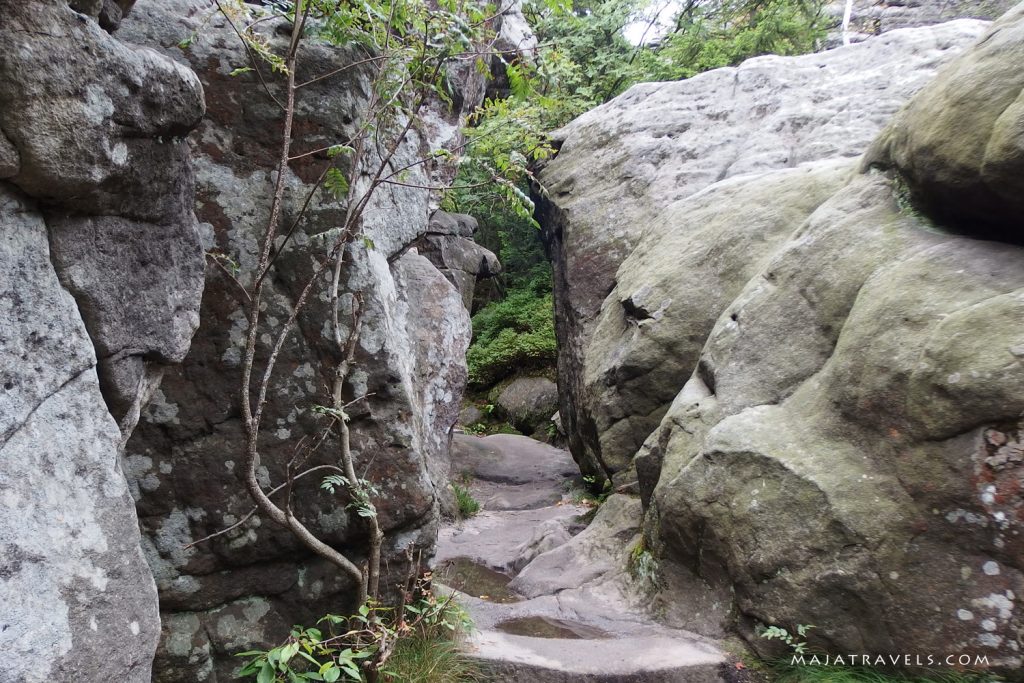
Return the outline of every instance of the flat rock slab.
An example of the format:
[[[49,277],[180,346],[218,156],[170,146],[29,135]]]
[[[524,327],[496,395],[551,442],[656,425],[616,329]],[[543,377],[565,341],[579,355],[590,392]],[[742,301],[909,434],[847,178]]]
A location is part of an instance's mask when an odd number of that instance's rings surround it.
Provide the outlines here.
[[[717,648],[704,642],[659,636],[606,639],[553,639],[511,635],[491,630],[483,630],[473,634],[467,645],[486,672],[504,681],[529,681],[533,683],[569,683],[592,681],[623,683],[699,683],[719,681],[719,670],[726,658]]]
[[[453,473],[457,475],[463,473],[481,480],[495,483],[518,485],[525,484],[538,485],[543,481],[554,485],[555,490],[560,490],[566,480],[579,474],[578,468],[568,452],[520,435],[498,434],[485,437],[479,437],[466,434],[455,434],[452,445]]]
[[[554,530],[569,526],[574,518],[586,512],[586,508],[570,504],[529,510],[501,511],[482,511],[473,517],[454,526],[442,528],[439,532],[435,562],[441,562],[458,557],[466,557],[484,565],[500,571],[511,571],[530,542],[546,529]]]

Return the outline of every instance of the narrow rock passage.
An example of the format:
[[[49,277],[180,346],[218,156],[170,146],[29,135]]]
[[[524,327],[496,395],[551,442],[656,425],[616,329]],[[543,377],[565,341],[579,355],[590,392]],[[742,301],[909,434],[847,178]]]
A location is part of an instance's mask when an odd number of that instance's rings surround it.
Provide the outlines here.
[[[642,682],[700,682],[717,680],[726,656],[712,640],[688,631],[661,626],[644,608],[649,601],[628,572],[628,556],[639,539],[640,501],[625,495],[611,495],[587,526],[581,518],[589,508],[573,503],[568,484],[579,471],[567,452],[522,436],[502,435],[484,437],[456,434],[452,449],[454,479],[462,478],[483,509],[475,516],[441,528],[434,568],[439,581],[455,590],[477,626],[465,647],[497,681],[573,683],[577,681]]]

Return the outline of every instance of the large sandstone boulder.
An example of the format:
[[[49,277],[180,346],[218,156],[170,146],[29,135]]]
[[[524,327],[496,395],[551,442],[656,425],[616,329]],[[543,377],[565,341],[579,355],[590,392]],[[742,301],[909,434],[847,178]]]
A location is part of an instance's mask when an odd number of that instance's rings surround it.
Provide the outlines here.
[[[503,387],[497,397],[495,404],[499,417],[505,419],[524,434],[532,434],[546,426],[550,421],[551,414],[557,410],[558,390],[554,382],[545,377],[520,377],[513,380]]]
[[[898,109],[933,77],[937,69],[986,30],[984,21],[963,20],[926,28],[896,30],[866,42],[822,53],[796,57],[758,57],[735,68],[718,69],[680,82],[639,84],[610,102],[578,118],[557,134],[562,148],[539,176],[544,190],[538,198],[540,220],[554,269],[556,324],[559,352],[560,410],[574,457],[588,473],[602,476],[620,469],[651,431],[693,367],[688,367],[718,311],[712,307],[702,314],[704,330],[668,329],[686,298],[658,291],[659,274],[644,269],[669,270],[676,255],[670,249],[647,251],[624,264],[646,233],[675,234],[680,239],[700,222],[684,225],[664,212],[668,206],[722,180],[749,173],[859,155]],[[763,251],[755,243],[747,259],[740,250],[712,257],[732,260],[734,272],[718,275],[723,301],[735,294]],[[772,216],[766,211],[762,221],[769,233],[796,216]],[[593,329],[599,316],[613,329],[612,336],[598,340]],[[813,192],[797,211],[809,212],[815,207]],[[663,377],[647,371],[662,364],[668,368]],[[695,278],[691,282],[707,291],[715,286]],[[610,296],[619,278],[631,283]],[[669,339],[669,348],[658,350],[657,343]],[[757,204],[749,204],[747,214],[757,214]],[[675,356],[681,346],[689,346],[683,357]],[[648,384],[656,384],[651,396],[645,395]],[[818,185],[818,200],[827,196]],[[742,201],[761,201],[752,194]]]
[[[896,169],[909,189],[909,200],[943,226],[973,234],[979,233],[1024,244],[1024,71],[1019,67],[1024,61],[1024,6],[1019,6],[1001,19],[976,47],[955,60],[897,116],[867,154],[864,165]]]
[[[1013,107],[1022,87],[1017,76],[1003,72],[996,55],[1017,54],[1021,9],[1007,15],[922,90],[878,137],[867,163],[841,159],[722,180],[661,210],[625,257],[586,338],[572,340],[583,352],[582,397],[605,471],[636,470],[645,511],[645,540],[671,576],[690,571],[734,602],[735,625],[757,651],[772,653],[755,633],[761,626],[812,624],[811,645],[833,652],[874,654],[951,653],[985,657],[988,667],[1019,677],[1024,654],[1024,613],[1019,607],[1024,581],[1024,255],[1012,209],[1020,193],[1020,174],[985,175],[984,158],[1015,160]],[[968,102],[990,102],[1012,113],[999,124]],[[913,201],[931,181],[948,204]],[[968,202],[983,185],[991,202],[979,207]],[[958,197],[965,205],[954,222],[945,211]],[[564,235],[576,225],[571,211],[559,226]],[[634,459],[629,449],[655,423]],[[960,168],[963,181],[938,185]],[[686,606],[686,594],[669,597]]]
[[[735,592],[741,627],[750,635],[757,624],[815,624],[817,642],[837,651],[881,653],[954,651],[987,655],[992,666],[1019,667],[1021,617],[1014,603],[1024,586],[1021,430],[1024,340],[1018,321],[1024,313],[1024,250],[997,243],[933,233],[922,220],[899,213],[891,179],[869,174],[853,180],[819,208],[774,254],[719,317],[702,350],[696,371],[636,460],[648,506],[647,531],[660,543],[664,556]]]
[[[192,174],[185,137],[204,112],[203,90],[193,72],[153,51],[128,45],[107,34],[131,7],[131,0],[84,2],[30,0],[0,4],[0,318],[0,496],[4,510],[0,529],[0,648],[5,652],[2,679],[29,683],[101,680],[147,683],[160,628],[155,583],[141,551],[136,511],[118,459],[124,444],[166,364],[183,359],[197,325],[204,264],[193,208]]]

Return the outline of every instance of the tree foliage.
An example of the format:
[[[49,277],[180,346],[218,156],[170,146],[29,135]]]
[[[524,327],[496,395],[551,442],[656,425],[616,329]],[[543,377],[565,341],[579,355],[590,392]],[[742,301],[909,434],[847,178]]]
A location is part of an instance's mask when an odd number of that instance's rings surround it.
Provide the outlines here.
[[[467,133],[471,140],[462,159],[457,186],[446,198],[448,208],[473,214],[481,223],[483,234],[496,234],[498,243],[485,245],[498,252],[505,269],[502,289],[528,310],[535,310],[520,293],[531,291],[541,298],[551,289],[537,284],[551,277],[527,196],[533,164],[556,153],[548,134],[577,116],[604,103],[638,82],[687,78],[710,69],[737,64],[747,58],[768,53],[786,55],[812,51],[820,43],[826,29],[821,0],[568,0],[527,0],[524,11],[541,45],[531,59],[520,58],[506,63],[509,86],[508,97],[488,100],[475,114]],[[477,384],[502,375],[508,363],[554,361],[543,326],[536,325],[528,331],[507,332],[499,339],[483,333],[503,309],[478,312],[481,321],[473,323],[476,336],[469,354],[472,380]],[[630,43],[623,31],[630,26],[641,28],[643,41]],[[498,171],[505,175],[502,186],[488,185],[484,179]],[[507,210],[513,199],[516,210]]]

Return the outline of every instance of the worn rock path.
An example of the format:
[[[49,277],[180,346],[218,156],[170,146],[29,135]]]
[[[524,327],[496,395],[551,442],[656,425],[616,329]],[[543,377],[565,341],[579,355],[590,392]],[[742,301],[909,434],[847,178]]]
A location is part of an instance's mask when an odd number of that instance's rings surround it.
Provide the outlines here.
[[[629,551],[639,540],[640,500],[624,495],[611,495],[588,526],[580,518],[588,508],[573,503],[568,484],[579,471],[567,452],[522,436],[496,435],[485,437],[457,434],[452,447],[455,479],[462,478],[483,508],[475,517],[450,524],[440,530],[435,566],[440,581],[455,590],[477,627],[465,647],[496,680],[527,683],[574,683],[578,681],[700,683],[718,680],[727,656],[713,639],[660,624],[647,611],[648,597],[627,572]],[[715,605],[697,600],[707,612],[705,619],[713,616]]]

